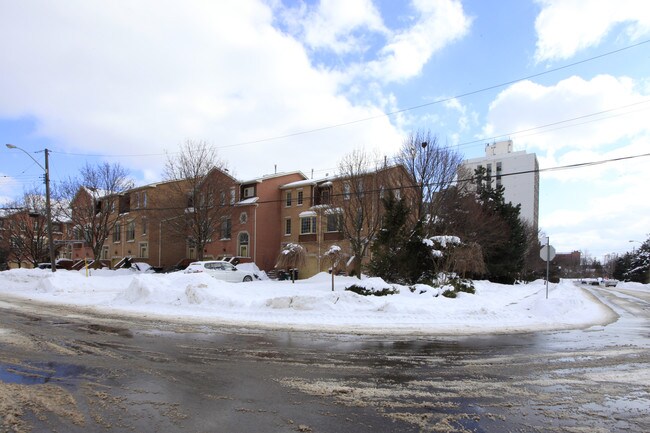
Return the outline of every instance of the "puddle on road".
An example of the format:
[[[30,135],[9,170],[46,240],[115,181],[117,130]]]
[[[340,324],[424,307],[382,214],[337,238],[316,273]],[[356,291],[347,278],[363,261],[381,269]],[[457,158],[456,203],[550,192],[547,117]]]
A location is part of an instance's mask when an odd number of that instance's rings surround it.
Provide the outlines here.
[[[0,382],[16,384],[30,385],[43,384],[51,382],[55,382],[60,383],[61,381],[81,379],[87,379],[93,377],[93,371],[81,366],[70,364],[49,363],[29,365],[22,364],[18,365],[0,363]]]

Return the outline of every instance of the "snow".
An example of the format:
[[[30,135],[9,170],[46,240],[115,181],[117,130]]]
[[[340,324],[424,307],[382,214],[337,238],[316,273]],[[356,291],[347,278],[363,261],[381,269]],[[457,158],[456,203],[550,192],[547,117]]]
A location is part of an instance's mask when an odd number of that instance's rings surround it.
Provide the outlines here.
[[[511,286],[475,280],[476,294],[460,293],[453,299],[440,296],[441,290],[425,285],[410,287],[391,285],[378,278],[335,277],[335,291],[331,290],[331,275],[324,273],[297,282],[268,280],[262,273],[262,279],[249,283],[229,283],[217,280],[205,274],[186,274],[181,272],[161,274],[123,270],[92,270],[88,277],[84,271],[60,271],[16,269],[0,272],[0,293],[5,297],[19,297],[41,302],[77,307],[105,313],[183,322],[279,329],[311,330],[328,332],[432,335],[510,332],[576,328],[609,323],[612,319],[612,311],[570,280],[550,285],[548,300],[544,281]],[[398,294],[384,296],[362,296],[344,289],[354,284],[369,289],[398,288]],[[629,289],[650,291],[649,285],[630,285]],[[624,283],[619,283],[620,288],[629,287]]]

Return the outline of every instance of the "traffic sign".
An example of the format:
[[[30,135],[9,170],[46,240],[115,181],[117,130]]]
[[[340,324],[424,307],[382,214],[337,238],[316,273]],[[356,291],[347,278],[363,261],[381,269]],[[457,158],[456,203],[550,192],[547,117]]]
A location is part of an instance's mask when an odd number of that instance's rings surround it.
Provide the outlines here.
[[[554,247],[549,245],[544,245],[546,246],[543,246],[540,252],[540,256],[542,260],[547,261],[551,260],[555,257],[556,253]]]

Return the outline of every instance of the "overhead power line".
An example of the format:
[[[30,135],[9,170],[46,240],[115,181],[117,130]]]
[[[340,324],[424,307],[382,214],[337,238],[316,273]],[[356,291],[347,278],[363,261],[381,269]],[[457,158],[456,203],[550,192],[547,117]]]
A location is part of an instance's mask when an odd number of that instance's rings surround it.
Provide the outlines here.
[[[584,162],[544,168],[542,169],[533,169],[507,173],[502,173],[501,176],[506,177],[526,174],[541,173],[555,171],[575,169],[634,159],[645,157],[649,157],[650,153],[641,154],[619,157],[611,158],[603,160]],[[387,188],[383,190],[396,189],[406,189],[426,187],[427,188],[434,188],[448,184],[448,182],[441,183],[437,182],[420,185],[418,184],[405,185],[403,184],[397,187]],[[286,201],[283,197],[279,199],[263,200],[258,200],[255,204],[260,204],[281,203]],[[146,208],[147,211],[168,211],[176,209],[178,207],[157,207],[153,208]],[[455,180],[456,183],[463,182],[472,182],[478,179],[473,175],[469,177]],[[378,193],[382,189],[374,189],[372,190],[365,190],[364,194]],[[330,195],[333,197],[340,196],[344,193]],[[303,198],[307,200],[314,197],[308,196]],[[11,209],[13,208],[0,208],[0,210]]]
[[[426,103],[411,106],[401,109],[383,113],[367,117],[320,127],[277,136],[218,146],[214,148],[221,149],[274,141],[319,132],[392,116],[406,112],[443,103],[507,86],[520,82],[546,75],[609,56],[650,43],[650,40],[645,40],[637,43],[571,63],[559,67],[553,68],[534,74],[507,81],[448,97],[439,99]],[[52,151],[56,153],[74,156],[115,157],[148,157],[165,155],[165,153],[125,154],[89,154]],[[178,152],[169,152],[173,154]]]

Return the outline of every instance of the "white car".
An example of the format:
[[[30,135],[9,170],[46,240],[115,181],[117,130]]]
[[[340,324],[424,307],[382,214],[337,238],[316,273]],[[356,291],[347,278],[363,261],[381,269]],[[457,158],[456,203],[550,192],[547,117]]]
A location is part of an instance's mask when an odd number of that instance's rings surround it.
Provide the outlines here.
[[[212,260],[214,261],[200,261],[191,263],[186,269],[184,273],[197,273],[204,272],[217,279],[230,282],[251,282],[255,277],[253,273],[240,270],[230,263],[225,261]]]

